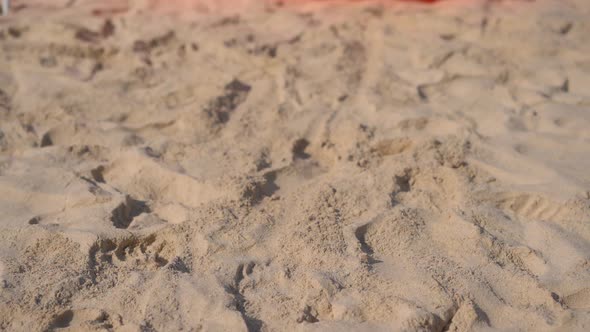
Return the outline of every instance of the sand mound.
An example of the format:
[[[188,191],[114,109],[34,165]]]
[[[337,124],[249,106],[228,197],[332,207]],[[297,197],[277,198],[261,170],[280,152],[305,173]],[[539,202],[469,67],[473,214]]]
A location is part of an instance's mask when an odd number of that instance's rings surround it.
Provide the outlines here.
[[[587,330],[590,323],[590,122],[589,4],[586,0],[544,1],[520,3],[452,1],[440,6],[408,5],[387,7],[368,3],[317,6],[313,11],[266,5],[232,16],[206,15],[206,11],[187,11],[184,15],[158,16],[147,10],[152,2],[130,2],[118,7],[90,2],[53,3],[54,8],[29,6],[0,21],[0,327],[6,331],[89,330],[140,331],[283,331],[287,330],[354,331]]]

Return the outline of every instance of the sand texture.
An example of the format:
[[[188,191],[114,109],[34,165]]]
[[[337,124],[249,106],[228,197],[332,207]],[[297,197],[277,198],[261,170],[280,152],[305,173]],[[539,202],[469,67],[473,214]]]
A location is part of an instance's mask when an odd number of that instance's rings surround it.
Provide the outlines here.
[[[172,15],[156,15],[154,10],[171,13],[170,6],[152,1],[53,1],[50,5],[16,5],[11,15],[0,19],[0,330],[20,331],[590,331],[590,0],[488,1],[451,0],[441,4],[306,4],[299,6],[248,5],[247,1],[220,9],[200,5]]]

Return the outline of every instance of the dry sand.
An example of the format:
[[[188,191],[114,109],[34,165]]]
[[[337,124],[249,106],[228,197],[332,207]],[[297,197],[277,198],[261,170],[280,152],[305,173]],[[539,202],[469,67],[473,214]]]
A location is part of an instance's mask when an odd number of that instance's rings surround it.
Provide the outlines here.
[[[15,6],[14,15],[0,20],[0,329],[10,331],[72,330],[157,331],[486,331],[589,331],[590,323],[590,1],[584,0],[519,2],[463,0],[432,6],[412,4],[385,6],[362,3],[348,6],[329,4],[282,8],[260,5],[244,11],[245,1],[225,10],[242,12],[232,17],[204,5],[169,16],[154,15],[148,8],[171,9],[148,1],[101,3],[56,1],[50,6]]]

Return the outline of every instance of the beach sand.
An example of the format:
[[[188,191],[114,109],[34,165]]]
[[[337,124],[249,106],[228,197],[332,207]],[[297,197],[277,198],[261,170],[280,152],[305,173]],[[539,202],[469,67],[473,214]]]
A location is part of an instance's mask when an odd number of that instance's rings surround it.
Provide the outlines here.
[[[154,1],[52,1],[50,5],[14,0],[11,15],[0,19],[0,331],[27,331],[590,331],[590,4],[587,0],[489,1],[450,0],[435,4],[315,3],[273,5],[243,1],[227,6],[214,1],[179,8]]]

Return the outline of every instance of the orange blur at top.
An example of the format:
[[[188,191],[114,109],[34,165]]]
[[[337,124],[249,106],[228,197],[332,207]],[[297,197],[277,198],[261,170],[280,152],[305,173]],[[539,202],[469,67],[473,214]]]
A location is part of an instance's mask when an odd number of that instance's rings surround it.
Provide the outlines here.
[[[441,1],[442,0],[389,0],[389,2],[418,2],[429,3],[433,3]],[[297,3],[309,2],[313,2],[330,1],[328,0],[282,0],[277,2],[288,3],[292,3],[299,2]],[[362,0],[347,0],[352,2],[359,1],[364,1]]]
[[[163,5],[163,4],[174,7],[178,6],[182,7],[191,4],[205,3],[212,2],[223,3],[227,4],[244,2],[244,0],[173,0],[151,0],[152,3],[156,5]],[[349,2],[371,2],[366,0],[305,0],[258,0],[260,2],[272,3],[281,5],[282,4],[286,5],[289,4],[302,4],[336,2],[344,3]],[[376,2],[387,3],[405,2],[424,3],[432,3],[441,2],[445,0],[375,0]],[[252,2],[257,2],[257,0],[250,0]]]
[[[206,0],[150,0],[154,4],[183,5],[209,2]],[[312,3],[329,2],[334,0],[278,0],[274,1],[266,1],[267,2],[278,4],[295,4]],[[391,3],[400,2],[408,2],[431,3],[440,2],[445,0],[381,0],[377,2]],[[242,2],[239,0],[218,0],[213,2],[237,3]],[[340,2],[367,2],[367,0],[340,0]],[[258,0],[261,2],[266,2],[263,0]]]

